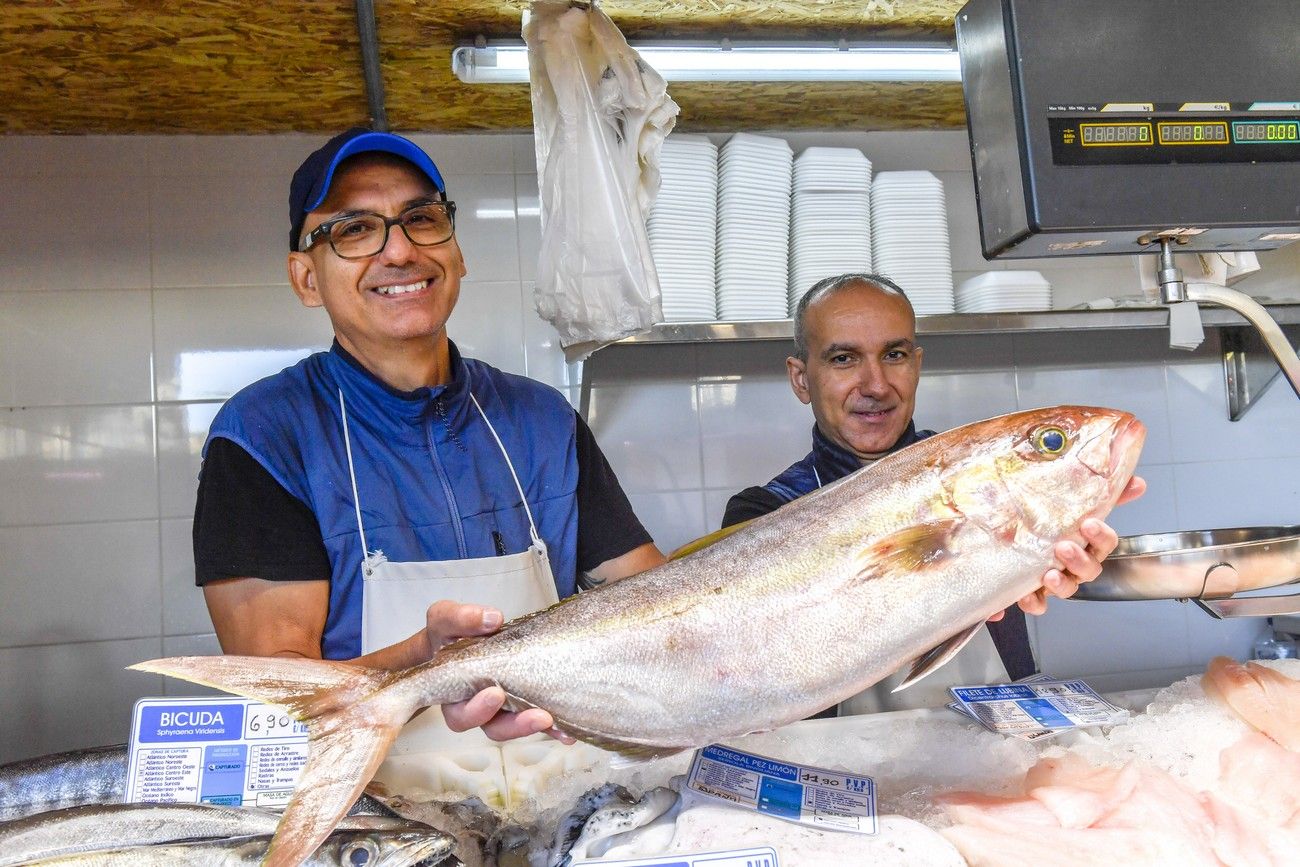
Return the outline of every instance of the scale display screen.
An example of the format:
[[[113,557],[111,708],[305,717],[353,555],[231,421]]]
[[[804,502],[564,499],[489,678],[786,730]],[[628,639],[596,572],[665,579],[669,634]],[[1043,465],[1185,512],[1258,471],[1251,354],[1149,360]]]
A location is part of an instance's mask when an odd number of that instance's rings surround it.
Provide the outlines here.
[[[1267,162],[1300,162],[1300,117],[1261,117],[1257,118],[1188,116],[1176,117],[1152,115],[1140,118],[1101,119],[1101,112],[1082,115],[1049,116],[1054,163],[1058,165],[1104,165]]]

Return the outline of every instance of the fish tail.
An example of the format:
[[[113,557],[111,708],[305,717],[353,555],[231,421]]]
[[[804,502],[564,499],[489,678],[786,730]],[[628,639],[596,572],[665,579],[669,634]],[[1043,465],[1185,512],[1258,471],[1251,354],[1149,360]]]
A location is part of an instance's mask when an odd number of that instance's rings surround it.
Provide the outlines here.
[[[292,867],[305,861],[333,830],[379,767],[398,733],[419,706],[418,698],[408,690],[384,688],[394,681],[392,672],[336,662],[268,657],[214,656],[159,659],[132,665],[131,669],[164,674],[286,707],[295,718],[309,726],[309,757],[263,862],[270,867]]]

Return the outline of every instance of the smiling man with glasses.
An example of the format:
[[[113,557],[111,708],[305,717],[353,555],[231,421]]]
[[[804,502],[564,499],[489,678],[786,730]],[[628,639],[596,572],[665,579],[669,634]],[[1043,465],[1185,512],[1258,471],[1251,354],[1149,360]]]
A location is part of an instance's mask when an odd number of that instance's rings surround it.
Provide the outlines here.
[[[305,306],[325,308],[335,333],[334,346],[240,391],[216,415],[205,447],[194,526],[196,574],[225,653],[353,660],[372,667],[401,668],[423,662],[450,639],[491,633],[506,619],[533,612],[575,592],[580,574],[588,584],[617,580],[663,562],[586,426],[557,390],[461,356],[445,331],[467,270],[455,233],[455,208],[437,166],[416,144],[397,135],[354,128],[332,139],[303,162],[291,181],[288,269],[292,289]],[[463,704],[445,708],[446,727],[430,712],[407,728],[407,751],[473,745],[456,732],[482,725],[491,738],[502,740],[552,728],[546,711],[500,712],[507,696],[491,687]]]

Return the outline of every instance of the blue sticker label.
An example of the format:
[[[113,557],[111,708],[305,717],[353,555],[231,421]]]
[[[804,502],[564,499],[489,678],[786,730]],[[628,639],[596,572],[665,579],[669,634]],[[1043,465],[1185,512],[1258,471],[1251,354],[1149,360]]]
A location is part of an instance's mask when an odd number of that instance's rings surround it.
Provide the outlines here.
[[[804,787],[797,783],[792,783],[765,776],[759,786],[758,801],[758,811],[798,820],[801,814]]]
[[[204,751],[200,790],[200,799],[205,802],[242,804],[242,799],[247,766],[247,744],[234,744],[226,745],[216,744],[207,746]],[[224,799],[234,797],[233,802]]]
[[[145,705],[141,710],[138,741],[145,743],[179,743],[199,741],[229,740],[233,741],[241,739],[243,731],[244,705],[233,703],[205,705],[179,704],[175,706],[157,705]]]
[[[1070,719],[1063,714],[1048,699],[1031,699],[1019,702],[1020,707],[1037,722],[1045,728],[1069,727],[1073,725]]]

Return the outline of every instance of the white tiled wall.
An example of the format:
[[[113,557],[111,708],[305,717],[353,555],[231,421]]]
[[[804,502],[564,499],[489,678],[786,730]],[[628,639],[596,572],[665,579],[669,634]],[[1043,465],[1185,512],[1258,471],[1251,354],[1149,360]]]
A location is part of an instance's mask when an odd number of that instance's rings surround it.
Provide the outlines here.
[[[125,738],[130,704],[140,696],[192,689],[123,667],[158,654],[211,653],[217,650],[200,594],[192,585],[190,522],[200,447],[217,406],[237,388],[329,343],[330,329],[321,311],[300,308],[285,282],[285,196],[290,174],[318,137],[0,137],[0,169],[6,202],[0,220],[0,761]],[[928,342],[917,422],[939,429],[1021,406],[1087,400],[1133,409],[1152,427],[1142,471],[1152,490],[1113,517],[1121,533],[1300,520],[1300,402],[1279,385],[1239,424],[1226,422],[1217,360],[1209,350],[1173,357],[1146,336],[953,338]],[[811,419],[785,384],[783,345],[750,344],[610,351],[595,358],[590,421],[641,517],[665,551],[716,527],[727,498],[740,488],[763,482],[807,451]],[[531,303],[540,225],[531,136],[416,136],[447,174],[470,272],[449,329],[467,353],[560,387],[577,403],[577,380]],[[1088,675],[1107,688],[1165,682],[1221,651],[1244,656],[1259,624],[1220,624],[1176,603],[1109,605],[1060,602],[1034,624],[1040,659],[1056,674]],[[966,140],[962,133],[800,134],[789,136],[796,150],[816,143],[864,147],[878,170],[929,168],[946,182],[957,279],[991,268],[1035,267],[1048,275],[1063,303],[1137,290],[1129,258],[986,264],[979,255]],[[1271,295],[1300,295],[1300,250],[1261,255],[1266,270],[1251,280]]]

